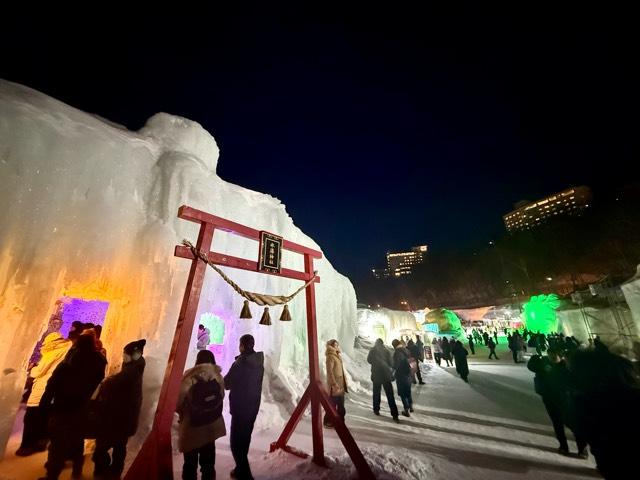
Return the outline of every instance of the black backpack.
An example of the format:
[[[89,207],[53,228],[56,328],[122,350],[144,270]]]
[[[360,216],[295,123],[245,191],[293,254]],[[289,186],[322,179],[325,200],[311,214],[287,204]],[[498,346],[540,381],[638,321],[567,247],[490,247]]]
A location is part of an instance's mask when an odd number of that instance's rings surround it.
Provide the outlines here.
[[[199,427],[212,423],[222,416],[223,398],[222,391],[219,383],[214,380],[207,381],[197,377],[196,383],[190,388],[187,400],[187,406],[189,414],[189,422],[192,427]]]

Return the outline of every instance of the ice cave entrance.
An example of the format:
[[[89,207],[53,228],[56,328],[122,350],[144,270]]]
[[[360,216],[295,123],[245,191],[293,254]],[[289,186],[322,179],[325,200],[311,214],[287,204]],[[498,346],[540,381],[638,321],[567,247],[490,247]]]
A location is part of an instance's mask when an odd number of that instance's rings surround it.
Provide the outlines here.
[[[373,326],[373,333],[375,338],[387,339],[387,334],[384,325],[380,324],[377,324]]]
[[[47,327],[46,334],[54,332],[60,332],[64,338],[67,338],[73,322],[77,320],[83,323],[91,323],[95,325],[103,326],[107,311],[109,307],[109,302],[98,300],[88,300],[68,296],[64,296],[56,301],[53,313],[50,318]],[[41,340],[35,347],[32,357],[32,362],[36,362],[40,355]]]
[[[72,322],[77,320],[83,323],[91,323],[95,325],[103,326],[107,311],[109,307],[109,302],[98,300],[85,300],[81,298],[63,297],[61,300],[63,304],[61,315],[62,322],[59,332],[66,338],[68,335]]]
[[[210,343],[207,349],[213,352],[218,362],[222,362],[224,358],[224,352],[223,348],[225,331],[225,324],[223,319],[213,313],[208,312],[202,314],[199,319],[199,323],[205,326],[210,332]]]

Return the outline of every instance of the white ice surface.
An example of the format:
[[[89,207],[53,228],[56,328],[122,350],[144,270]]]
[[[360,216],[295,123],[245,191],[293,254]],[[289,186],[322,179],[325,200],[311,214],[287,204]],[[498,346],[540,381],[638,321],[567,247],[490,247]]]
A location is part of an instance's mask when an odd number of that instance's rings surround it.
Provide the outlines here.
[[[148,432],[178,317],[190,262],[173,256],[174,248],[184,237],[195,242],[199,226],[176,217],[179,206],[185,204],[252,227],[284,236],[288,240],[320,250],[318,245],[295,226],[279,199],[225,182],[215,173],[219,154],[215,139],[196,122],[162,113],[153,116],[139,132],[132,132],[25,87],[0,80],[0,295],[0,454],[6,443],[26,377],[27,360],[47,324],[56,299],[64,295],[110,301],[102,336],[112,371],[118,368],[123,345],[134,339],[147,338],[144,401],[139,433],[132,443],[136,447]],[[307,369],[305,294],[300,295],[289,305],[293,322],[278,322],[281,308],[271,308],[273,326],[258,326],[261,309],[252,305],[253,320],[238,320],[243,301],[214,271],[207,271],[198,314],[210,312],[225,320],[226,331],[218,362],[226,369],[237,353],[237,339],[244,333],[255,335],[258,349],[265,351],[266,365],[263,411],[259,426],[280,424],[302,391]],[[316,290],[319,344],[336,337],[349,352],[356,332],[356,297],[351,283],[324,258],[314,264],[322,279]],[[239,270],[225,269],[230,277],[246,290],[274,294],[289,294],[298,288],[301,282]],[[258,243],[217,230],[213,250],[257,261]],[[302,256],[285,251],[283,266],[303,271]],[[189,367],[195,359],[195,347],[186,363]],[[311,185],[322,197],[323,185]]]

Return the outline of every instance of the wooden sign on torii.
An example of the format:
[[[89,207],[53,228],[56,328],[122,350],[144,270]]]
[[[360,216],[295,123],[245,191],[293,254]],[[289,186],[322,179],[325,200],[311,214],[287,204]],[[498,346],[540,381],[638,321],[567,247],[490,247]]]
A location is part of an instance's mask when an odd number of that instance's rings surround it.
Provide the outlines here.
[[[186,246],[175,246],[175,256],[192,260],[191,266],[152,428],[143,445],[126,475],[124,480],[173,480],[171,430],[181,381],[185,366],[207,265]],[[305,288],[310,382],[277,441],[271,443],[271,452],[281,449],[300,456],[307,456],[287,444],[308,405],[311,405],[312,438],[313,442],[313,462],[321,466],[326,466],[323,441],[322,407],[326,411],[355,467],[361,480],[371,480],[375,477],[351,434],[331,403],[322,383],[319,368],[316,314],[315,283],[321,282],[319,276]],[[304,272],[282,268],[279,273],[258,270],[258,261],[248,260],[212,251],[213,236],[216,229],[259,241],[260,231],[207,213],[187,206],[180,206],[177,217],[200,224],[196,250],[205,253],[214,264],[309,282],[314,276],[314,259],[323,258],[320,252],[283,239],[283,249],[304,255]]]

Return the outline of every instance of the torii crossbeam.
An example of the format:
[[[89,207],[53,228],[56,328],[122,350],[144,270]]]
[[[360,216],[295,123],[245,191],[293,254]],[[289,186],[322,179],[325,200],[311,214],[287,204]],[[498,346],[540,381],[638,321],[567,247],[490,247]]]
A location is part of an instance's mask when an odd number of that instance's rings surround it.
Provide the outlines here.
[[[148,436],[126,475],[124,480],[173,480],[171,429],[181,381],[185,366],[191,337],[194,326],[207,264],[193,253],[189,247],[175,246],[175,256],[192,260],[191,266],[151,432]],[[323,443],[322,406],[331,420],[337,433],[354,464],[361,480],[371,480],[375,478],[353,437],[333,406],[321,382],[319,366],[315,294],[315,283],[320,282],[320,276],[306,287],[307,336],[308,340],[310,382],[278,440],[271,444],[271,451],[281,449],[300,456],[306,456],[287,444],[308,405],[311,404],[312,437],[313,443],[313,462],[321,466],[326,466]],[[211,251],[214,233],[216,229],[228,232],[254,240],[260,240],[260,231],[186,206],[180,206],[177,217],[200,224],[196,250],[207,253],[209,260],[218,265],[284,277],[309,282],[314,276],[314,259],[322,259],[322,253],[284,239],[283,248],[304,256],[304,272],[282,268],[279,274],[258,270],[258,262]]]

